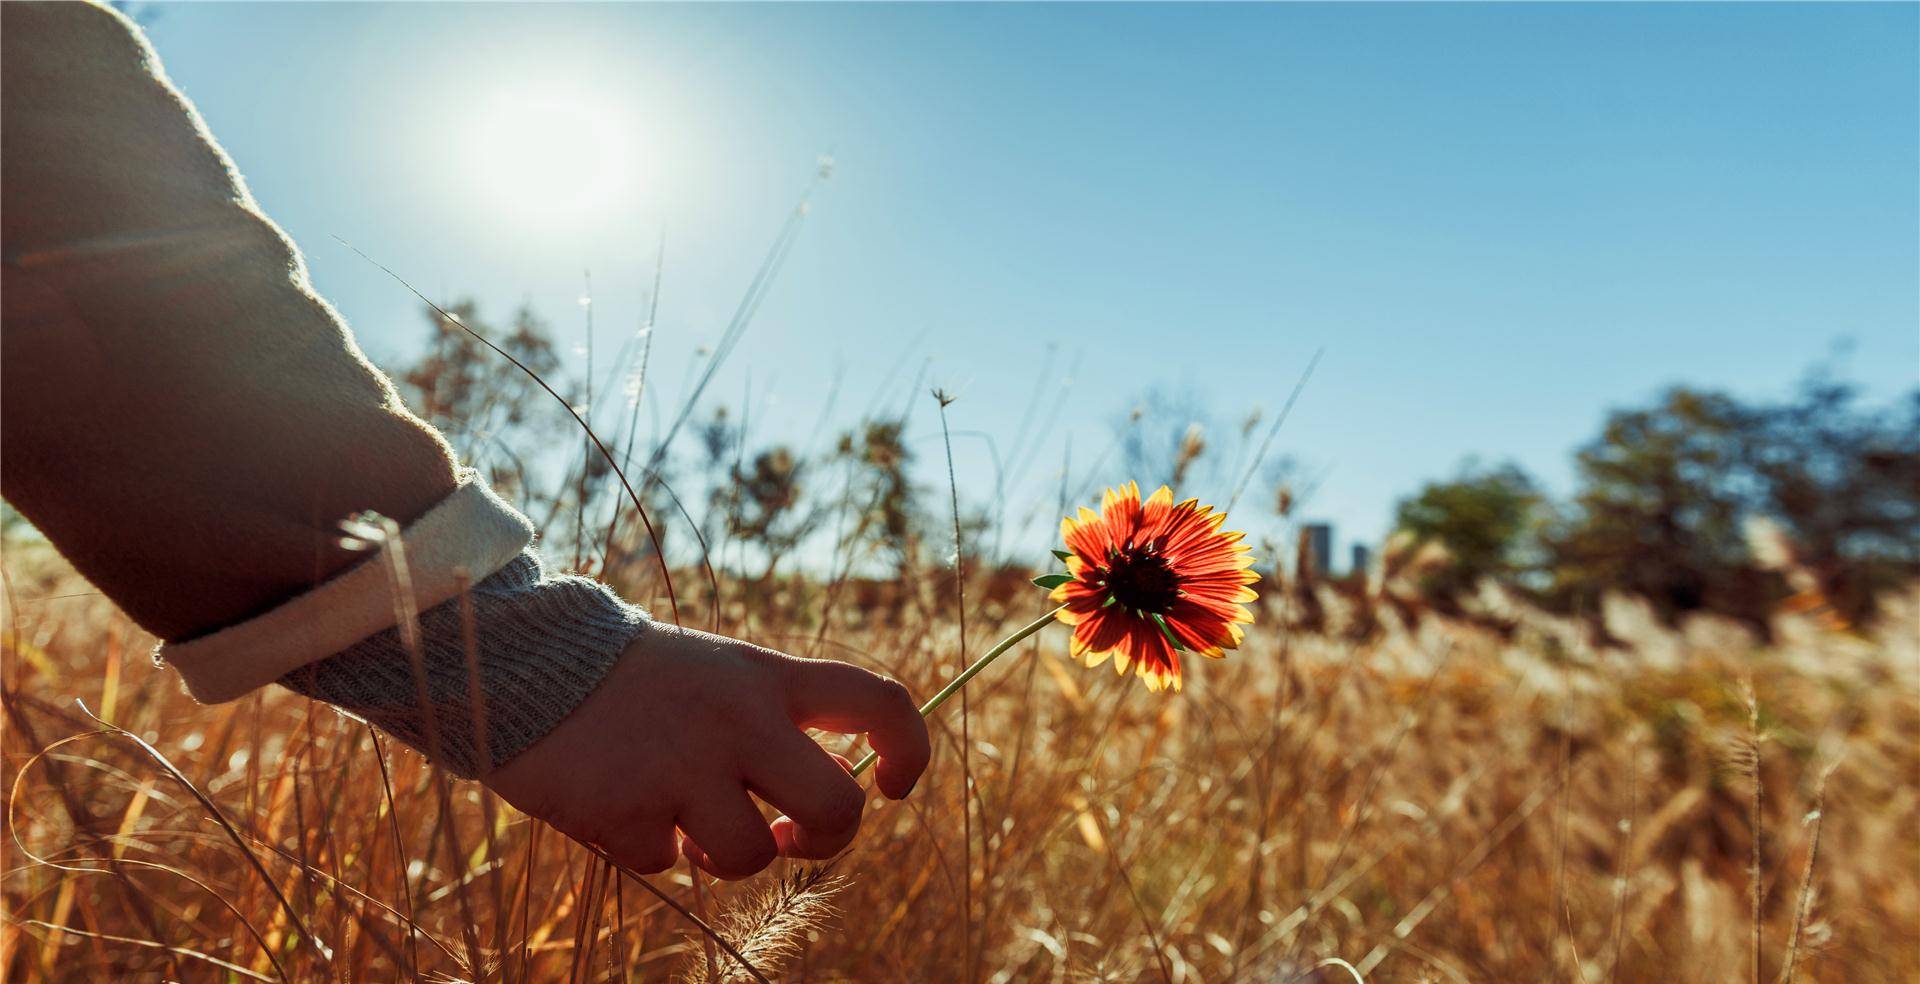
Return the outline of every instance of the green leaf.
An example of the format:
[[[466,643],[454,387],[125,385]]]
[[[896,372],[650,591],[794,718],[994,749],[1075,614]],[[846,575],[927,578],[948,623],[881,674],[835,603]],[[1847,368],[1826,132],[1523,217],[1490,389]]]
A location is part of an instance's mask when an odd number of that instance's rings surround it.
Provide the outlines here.
[[[1174,636],[1162,615],[1155,613],[1150,615],[1168,642],[1176,652],[1185,651],[1186,647]]]
[[[1057,558],[1063,562],[1068,561],[1073,555],[1066,551],[1058,550],[1054,550],[1050,552]]]
[[[1071,575],[1062,573],[1052,573],[1033,578],[1031,582],[1042,588],[1050,590],[1074,579]]]

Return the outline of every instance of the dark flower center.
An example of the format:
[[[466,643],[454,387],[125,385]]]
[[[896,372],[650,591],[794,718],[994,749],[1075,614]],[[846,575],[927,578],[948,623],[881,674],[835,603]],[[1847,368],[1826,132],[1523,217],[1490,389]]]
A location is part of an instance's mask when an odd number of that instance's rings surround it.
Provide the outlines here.
[[[1129,609],[1144,613],[1166,613],[1180,596],[1179,579],[1164,556],[1155,549],[1153,544],[1145,544],[1110,553],[1102,580],[1115,602]]]

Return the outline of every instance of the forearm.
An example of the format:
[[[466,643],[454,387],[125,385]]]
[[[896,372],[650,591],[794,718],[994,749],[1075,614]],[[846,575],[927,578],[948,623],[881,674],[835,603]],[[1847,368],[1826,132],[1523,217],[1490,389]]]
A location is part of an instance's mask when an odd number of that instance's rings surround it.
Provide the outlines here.
[[[405,410],[389,382],[364,359],[336,314],[311,291],[298,252],[258,209],[191,109],[159,72],[143,40],[114,14],[84,4],[0,4],[0,98],[3,263],[4,359],[0,359],[4,495],[137,622],[165,640],[187,639],[244,620],[325,580],[360,557],[339,547],[337,523],[354,511],[375,510],[406,524],[452,493],[457,483],[454,458],[440,436]]]
[[[530,549],[466,592],[420,614],[412,646],[397,626],[378,632],[329,658],[302,666],[279,679],[289,689],[343,708],[375,724],[463,778],[477,777],[514,758],[553,728],[599,685],[629,643],[643,632],[647,615],[589,578],[548,572]]]
[[[224,154],[164,76],[139,33],[114,13],[88,4],[0,4],[0,168],[4,168],[1,392],[4,494],[83,574],[163,643],[159,652],[201,701],[228,701],[275,681],[368,719],[464,776],[504,763],[551,730],[594,690],[645,623],[643,614],[590,580],[542,571],[528,520],[457,466],[441,435],[406,411],[389,381],[363,358],[344,323],[310,288],[297,250],[255,206]],[[364,511],[394,519],[398,535],[368,551],[343,547],[341,520]],[[419,613],[411,644],[396,627],[401,596]],[[405,558],[407,577],[393,577],[395,558]]]

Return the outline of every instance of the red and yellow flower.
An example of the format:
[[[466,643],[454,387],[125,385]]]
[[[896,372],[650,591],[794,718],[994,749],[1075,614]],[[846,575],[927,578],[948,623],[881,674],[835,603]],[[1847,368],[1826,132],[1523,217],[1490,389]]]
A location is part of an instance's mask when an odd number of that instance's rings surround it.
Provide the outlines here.
[[[1061,606],[1056,618],[1074,627],[1071,652],[1091,667],[1112,659],[1117,673],[1133,669],[1153,691],[1182,688],[1181,650],[1217,658],[1238,647],[1253,616],[1245,604],[1257,598],[1252,586],[1260,580],[1242,532],[1221,531],[1225,516],[1191,498],[1176,504],[1164,485],[1142,503],[1137,484],[1131,484],[1106,491],[1099,514],[1085,508],[1062,522],[1061,533],[1067,547],[1068,578],[1053,588],[1050,598]]]

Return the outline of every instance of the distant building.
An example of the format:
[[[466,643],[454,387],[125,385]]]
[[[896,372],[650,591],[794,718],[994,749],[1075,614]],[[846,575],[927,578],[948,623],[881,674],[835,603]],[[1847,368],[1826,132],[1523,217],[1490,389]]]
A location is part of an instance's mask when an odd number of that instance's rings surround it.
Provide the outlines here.
[[[1331,574],[1332,541],[1333,529],[1330,523],[1312,523],[1303,525],[1301,535],[1307,546],[1307,557],[1315,574],[1325,576]]]
[[[1350,574],[1365,577],[1370,571],[1372,555],[1369,547],[1363,544],[1356,543],[1351,546],[1351,561]]]

